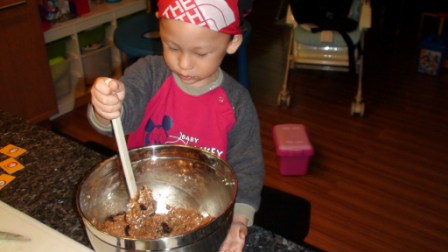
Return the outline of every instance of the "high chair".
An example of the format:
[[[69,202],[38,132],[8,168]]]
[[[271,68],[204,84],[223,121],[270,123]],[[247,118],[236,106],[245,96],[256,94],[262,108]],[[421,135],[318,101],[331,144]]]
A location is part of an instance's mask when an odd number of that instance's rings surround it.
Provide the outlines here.
[[[300,19],[297,9],[292,8],[300,8],[300,2],[304,2],[297,0],[289,0],[286,16],[286,22],[291,28],[289,48],[283,85],[278,97],[277,102],[279,106],[290,106],[290,95],[287,89],[288,76],[290,69],[298,68],[315,69],[331,71],[343,71],[350,72],[357,75],[358,87],[354,102],[351,105],[351,115],[355,114],[364,115],[364,106],[362,94],[363,46],[365,33],[371,26],[371,9],[369,0],[352,0],[351,7],[348,17],[356,21],[357,25],[356,29],[347,33],[346,40],[338,31],[330,30],[312,31],[315,27],[313,24],[296,22]],[[353,46],[349,47],[347,43],[347,38],[349,38]]]

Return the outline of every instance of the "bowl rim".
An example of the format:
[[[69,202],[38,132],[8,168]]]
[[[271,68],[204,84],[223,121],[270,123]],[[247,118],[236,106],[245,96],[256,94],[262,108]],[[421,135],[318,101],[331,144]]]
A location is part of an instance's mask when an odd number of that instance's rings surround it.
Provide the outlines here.
[[[130,242],[134,242],[136,247],[147,250],[152,249],[156,250],[163,249],[171,249],[182,246],[190,244],[207,236],[211,233],[221,228],[228,228],[233,217],[233,207],[234,207],[238,190],[238,180],[235,172],[228,162],[220,158],[214,154],[206,150],[196,147],[186,145],[170,144],[163,144],[159,145],[151,145],[130,149],[129,152],[137,152],[148,149],[152,149],[152,151],[162,148],[183,148],[200,152],[212,157],[221,162],[226,166],[230,168],[230,172],[234,185],[233,195],[222,213],[221,213],[210,222],[198,230],[207,230],[207,232],[200,232],[197,236],[198,229],[185,233],[179,235],[162,237],[155,239],[142,240],[134,238],[117,236],[112,235],[97,229],[90,219],[86,217],[86,216],[82,209],[80,200],[83,186],[91,175],[100,168],[105,167],[107,163],[119,158],[118,154],[112,156],[99,162],[87,171],[82,179],[78,184],[76,192],[76,208],[86,228],[94,235],[101,240],[115,246],[119,244],[124,246]],[[173,239],[177,241],[171,245],[168,241]],[[136,161],[131,161],[131,163]]]

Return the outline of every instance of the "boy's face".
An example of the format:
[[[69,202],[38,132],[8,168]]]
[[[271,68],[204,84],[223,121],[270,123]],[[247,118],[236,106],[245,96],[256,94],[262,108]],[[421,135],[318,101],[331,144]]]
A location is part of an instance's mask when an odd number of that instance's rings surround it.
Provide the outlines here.
[[[242,35],[234,35],[232,40],[230,35],[213,31],[209,29],[185,22],[168,19],[162,19],[160,22],[160,31],[163,47],[163,53],[167,66],[180,77],[185,84],[191,85],[197,87],[203,86],[213,82],[217,78],[220,65],[226,53],[230,54],[235,53],[242,41]]]

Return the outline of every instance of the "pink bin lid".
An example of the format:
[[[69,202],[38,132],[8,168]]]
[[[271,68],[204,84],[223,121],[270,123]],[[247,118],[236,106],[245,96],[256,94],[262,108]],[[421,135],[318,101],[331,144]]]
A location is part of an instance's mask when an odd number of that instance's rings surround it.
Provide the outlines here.
[[[273,136],[277,154],[282,156],[289,155],[313,155],[313,149],[309,141],[304,125],[300,124],[280,124],[273,127]]]

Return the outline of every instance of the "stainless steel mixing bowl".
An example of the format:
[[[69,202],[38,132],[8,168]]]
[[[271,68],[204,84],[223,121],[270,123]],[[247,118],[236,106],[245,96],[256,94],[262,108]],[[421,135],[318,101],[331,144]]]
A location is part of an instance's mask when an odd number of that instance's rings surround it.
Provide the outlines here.
[[[161,251],[165,250],[176,251],[217,251],[224,239],[232,220],[234,203],[237,191],[237,178],[231,167],[225,162],[213,155],[200,149],[186,146],[172,145],[158,145],[134,149],[129,152],[138,189],[145,185],[151,189],[159,208],[166,204],[173,206],[197,210],[207,213],[216,218],[211,223],[195,231],[176,236],[150,240],[140,240],[114,236],[99,230],[93,225],[92,220],[102,221],[109,216],[125,211],[129,198],[119,158],[118,156],[114,156],[104,161],[92,169],[80,184],[77,193],[77,207],[85,226],[90,241],[95,251]]]

